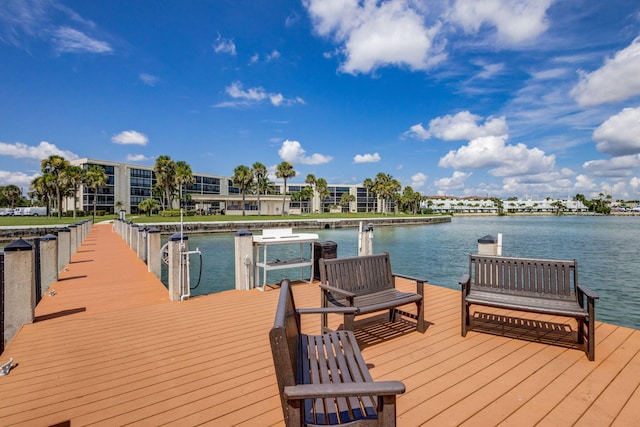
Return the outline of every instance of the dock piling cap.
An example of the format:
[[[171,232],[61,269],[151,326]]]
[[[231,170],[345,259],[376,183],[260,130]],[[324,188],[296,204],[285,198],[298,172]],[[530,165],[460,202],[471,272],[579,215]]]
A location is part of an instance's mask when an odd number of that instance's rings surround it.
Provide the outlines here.
[[[478,238],[478,243],[483,244],[493,244],[497,243],[497,237],[491,235],[487,235],[483,237],[479,239]]]
[[[28,242],[21,238],[15,241],[14,241],[7,245],[4,249],[5,252],[19,251],[32,250],[33,246]]]

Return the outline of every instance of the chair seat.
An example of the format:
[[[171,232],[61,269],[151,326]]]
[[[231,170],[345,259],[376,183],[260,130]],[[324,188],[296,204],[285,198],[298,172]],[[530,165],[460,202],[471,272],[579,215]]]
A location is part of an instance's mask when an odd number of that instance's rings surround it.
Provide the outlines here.
[[[402,292],[396,289],[387,289],[373,293],[354,297],[354,306],[359,308],[358,314],[364,314],[391,308],[420,301],[423,297],[418,294]],[[349,307],[348,300],[331,293],[328,299],[329,303],[335,306],[342,307]]]

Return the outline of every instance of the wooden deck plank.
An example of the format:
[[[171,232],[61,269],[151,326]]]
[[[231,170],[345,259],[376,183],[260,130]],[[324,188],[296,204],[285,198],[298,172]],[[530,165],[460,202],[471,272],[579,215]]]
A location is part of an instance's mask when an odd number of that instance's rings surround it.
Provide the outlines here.
[[[40,321],[23,327],[0,358],[0,362],[12,356],[18,365],[8,376],[0,377],[0,425],[49,425],[70,419],[72,426],[95,425],[282,425],[282,415],[268,339],[279,291],[277,287],[261,291],[228,291],[170,304],[165,286],[148,274],[144,265],[108,226],[96,225],[54,288],[57,295],[43,299],[36,311]],[[356,334],[374,379],[403,380],[408,391],[397,398],[399,426],[456,424],[477,425],[570,425],[634,425],[640,417],[640,331],[597,322],[596,362],[591,362],[571,343],[576,323],[569,319],[481,308],[473,328],[464,339],[460,334],[460,291],[426,285],[425,318],[429,327],[423,335],[415,331],[415,321],[403,319],[390,324],[385,313],[358,317]],[[293,287],[298,307],[318,307],[321,297],[316,285],[300,284]],[[303,316],[303,329],[311,333],[319,331],[320,316]],[[416,287],[412,282],[400,281],[398,288],[410,291]],[[340,326],[340,316],[330,316],[330,327]],[[238,322],[238,311],[251,315]]]

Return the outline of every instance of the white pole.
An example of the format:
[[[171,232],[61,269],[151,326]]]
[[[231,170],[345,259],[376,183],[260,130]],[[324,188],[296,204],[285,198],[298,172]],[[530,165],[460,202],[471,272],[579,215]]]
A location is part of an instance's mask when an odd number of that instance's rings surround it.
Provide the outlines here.
[[[497,243],[496,254],[498,256],[502,256],[502,233],[498,233]]]

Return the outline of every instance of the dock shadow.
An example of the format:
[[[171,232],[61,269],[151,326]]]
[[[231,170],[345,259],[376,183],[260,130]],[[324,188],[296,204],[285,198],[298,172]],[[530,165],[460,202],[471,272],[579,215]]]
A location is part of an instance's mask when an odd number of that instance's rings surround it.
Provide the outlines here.
[[[89,277],[86,275],[80,275],[76,276],[72,276],[63,278],[59,278],[58,281],[59,282],[63,281],[67,281],[71,280],[84,278]]]
[[[394,323],[389,321],[389,317],[387,312],[360,320],[356,320],[354,333],[361,349],[365,348],[410,334],[416,334],[420,336],[424,335],[417,331],[415,322],[399,316]],[[425,329],[428,329],[433,323],[429,322],[425,320]]]
[[[81,263],[94,262],[94,260],[93,259],[89,259],[87,260],[80,260],[70,261],[69,264],[76,264]]]
[[[533,342],[536,342],[574,349],[582,349],[583,345],[577,343],[578,332],[568,324],[522,318],[509,316],[493,313],[476,312],[472,316],[472,320],[469,330],[484,333]]]
[[[57,312],[39,316],[34,317],[34,322],[37,322],[66,316],[86,311],[86,307],[79,307],[81,308],[70,309],[64,310]]]

